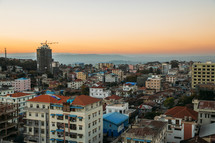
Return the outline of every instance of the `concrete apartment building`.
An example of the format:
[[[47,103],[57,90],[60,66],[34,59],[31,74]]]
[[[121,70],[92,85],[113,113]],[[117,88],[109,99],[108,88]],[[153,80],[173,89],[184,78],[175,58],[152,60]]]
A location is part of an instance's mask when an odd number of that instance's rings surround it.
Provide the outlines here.
[[[76,72],[76,78],[82,80],[82,81],[86,81],[87,79],[87,74],[83,72]]]
[[[138,119],[134,125],[133,125],[121,135],[123,143],[166,143],[166,137],[167,123],[162,121],[157,121],[145,119]]]
[[[192,88],[194,88],[197,86],[195,85],[202,84],[207,84],[211,83],[215,84],[215,63],[209,62],[205,62],[207,63],[194,63],[192,67]]]
[[[168,72],[171,68],[171,64],[167,63],[162,63],[162,74],[164,74],[164,75],[168,73]]]
[[[114,69],[113,68],[112,73],[118,75],[119,80],[122,81],[123,79],[124,72],[120,69]]]
[[[204,125],[208,124],[215,123],[215,101],[198,100],[197,100],[193,100],[192,102],[194,105],[194,109],[197,113],[198,111],[198,124],[200,125]]]
[[[101,100],[99,99],[84,95],[78,96],[74,98],[56,95],[41,95],[27,101],[26,116],[27,122],[25,130],[26,135],[25,140],[28,143],[35,142],[46,143],[44,142],[57,143],[71,142],[74,143],[102,143],[103,139],[103,121],[102,117],[103,117]]]
[[[107,89],[104,87],[101,86],[95,87],[96,86],[90,88],[90,95],[91,97],[100,98],[105,98],[111,96],[111,91]]]
[[[146,88],[151,89],[155,89],[157,93],[158,92],[161,90],[161,78],[157,75],[152,75],[150,78],[149,76],[146,82]]]
[[[31,82],[30,78],[20,78],[18,79],[14,79],[16,80],[12,82],[12,86],[14,87],[14,91],[19,92],[31,90]]]
[[[21,114],[25,113],[24,109],[26,106],[26,101],[35,97],[36,95],[33,93],[23,93],[20,92],[16,93],[8,94],[5,96],[0,96],[0,102],[5,103],[9,103],[18,104],[18,111],[19,115],[23,115]]]
[[[2,141],[6,140],[8,141],[14,139],[10,137],[14,136],[13,137],[18,134],[18,123],[16,122],[18,117],[18,104],[6,103],[1,103],[0,101],[0,142],[4,142]]]
[[[77,79],[73,81],[67,83],[67,87],[73,89],[80,89],[81,87],[84,83],[81,79]]]
[[[196,132],[197,132],[197,123],[198,113],[195,111],[186,107],[181,106],[177,106],[167,110],[167,112],[163,115],[157,116],[156,115],[155,120],[159,121],[163,121],[167,122],[167,143],[172,143],[172,142],[176,143],[180,143],[180,141],[189,139],[194,137]]]

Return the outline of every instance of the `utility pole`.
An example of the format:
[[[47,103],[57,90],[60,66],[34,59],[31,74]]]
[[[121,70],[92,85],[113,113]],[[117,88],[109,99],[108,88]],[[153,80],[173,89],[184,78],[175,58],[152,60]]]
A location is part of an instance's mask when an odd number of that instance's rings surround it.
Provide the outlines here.
[[[7,52],[5,47],[5,60],[7,57]]]

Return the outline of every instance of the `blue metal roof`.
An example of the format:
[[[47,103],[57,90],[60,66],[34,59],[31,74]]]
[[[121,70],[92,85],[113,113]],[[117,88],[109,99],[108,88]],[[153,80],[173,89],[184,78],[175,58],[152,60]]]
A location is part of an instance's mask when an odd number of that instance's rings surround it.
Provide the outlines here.
[[[128,120],[129,117],[127,115],[121,114],[117,112],[113,112],[113,113],[104,114],[103,116],[103,120],[105,120],[112,123],[116,125],[119,125],[125,121]]]
[[[134,82],[126,82],[126,84],[136,85],[138,83]]]
[[[27,80],[27,78],[18,78],[20,79],[16,79],[19,80]]]
[[[64,132],[64,130],[62,129],[58,129],[55,131],[60,132]]]
[[[52,91],[47,90],[46,93],[47,94],[56,94],[54,93],[56,92]]]

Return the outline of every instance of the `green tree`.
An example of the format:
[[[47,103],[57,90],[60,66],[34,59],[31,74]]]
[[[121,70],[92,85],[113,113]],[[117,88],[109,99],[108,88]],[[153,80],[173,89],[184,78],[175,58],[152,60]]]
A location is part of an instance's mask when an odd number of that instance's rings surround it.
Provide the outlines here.
[[[168,108],[172,108],[174,105],[174,98],[172,97],[167,98],[164,102],[164,106]]]
[[[85,85],[82,85],[81,88],[81,94],[84,95],[89,95],[89,87]]]

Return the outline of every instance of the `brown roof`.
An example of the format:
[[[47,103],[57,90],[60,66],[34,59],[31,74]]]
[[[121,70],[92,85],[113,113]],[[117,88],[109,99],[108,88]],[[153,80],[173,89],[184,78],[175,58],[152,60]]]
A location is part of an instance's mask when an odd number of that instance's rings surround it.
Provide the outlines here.
[[[69,97],[57,95],[42,95],[38,96],[27,101],[32,102],[37,102],[52,103],[63,103],[67,101],[67,100],[71,98]],[[58,98],[53,97],[55,96]]]
[[[160,134],[160,130],[162,130],[162,128],[166,126],[167,123],[166,122],[158,121],[151,120],[145,119],[140,120],[137,124],[134,125],[138,127],[136,127],[129,129],[127,133],[132,133],[136,136],[142,137],[143,138],[148,135],[156,136],[159,132]]]
[[[185,116],[189,117],[189,116],[193,118],[191,119],[197,120],[198,114],[197,112],[184,106],[178,106],[174,107],[168,110],[166,110],[168,111],[164,114],[170,116],[177,118],[184,118]]]
[[[215,110],[215,101],[200,101],[198,107],[200,109],[214,110]]]
[[[101,99],[95,98],[85,95],[81,95],[77,97],[76,97],[74,101],[71,103],[74,105],[80,105],[85,106],[96,102],[101,101]]]
[[[8,94],[5,96],[16,97],[20,97],[29,95],[31,94],[27,93],[18,92],[13,94]]]
[[[113,99],[118,100],[122,98],[116,95],[111,95],[111,96],[104,98],[107,100]]]

